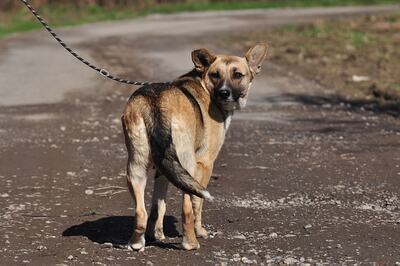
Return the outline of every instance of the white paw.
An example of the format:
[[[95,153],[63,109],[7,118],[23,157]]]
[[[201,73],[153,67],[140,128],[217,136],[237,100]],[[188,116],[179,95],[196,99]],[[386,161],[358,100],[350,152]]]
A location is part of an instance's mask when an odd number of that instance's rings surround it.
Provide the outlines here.
[[[190,242],[184,237],[183,239],[182,246],[184,250],[195,250],[200,248],[200,245],[196,239],[195,240]]]
[[[143,235],[136,243],[132,243],[128,244],[128,249],[132,250],[133,251],[144,251],[145,245],[145,239]]]
[[[208,238],[208,233],[206,229],[203,229],[205,228],[201,226],[196,228],[195,227],[195,232],[197,237],[200,237],[206,239]]]

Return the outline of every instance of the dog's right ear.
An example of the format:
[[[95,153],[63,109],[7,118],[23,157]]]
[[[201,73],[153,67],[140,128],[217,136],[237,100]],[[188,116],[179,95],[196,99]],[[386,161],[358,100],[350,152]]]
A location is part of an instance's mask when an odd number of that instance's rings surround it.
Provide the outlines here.
[[[194,64],[197,71],[202,72],[203,72],[215,61],[216,57],[217,56],[212,55],[209,51],[203,48],[202,49],[198,49],[193,51],[192,54],[192,60]]]

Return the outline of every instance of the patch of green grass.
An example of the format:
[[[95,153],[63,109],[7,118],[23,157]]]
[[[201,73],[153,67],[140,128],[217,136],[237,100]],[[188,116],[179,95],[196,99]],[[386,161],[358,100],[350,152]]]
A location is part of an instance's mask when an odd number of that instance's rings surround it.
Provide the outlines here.
[[[304,29],[303,33],[308,36],[318,38],[323,38],[331,34],[332,30],[330,26],[311,26],[313,27],[308,27],[305,29]]]
[[[296,26],[294,25],[285,25],[287,26],[283,26],[279,29],[283,30],[281,31],[287,33],[292,33],[297,31],[298,30]]]
[[[221,1],[205,2],[174,3],[162,4],[139,9],[134,6],[118,6],[112,9],[108,9],[100,6],[94,5],[79,8],[72,5],[48,5],[38,11],[53,26],[68,26],[99,21],[124,19],[156,13],[170,13],[194,11],[221,10],[258,9],[262,9],[284,7],[311,7],[318,6],[361,5],[384,4],[398,3],[399,0],[263,0],[259,1],[247,1],[225,2]],[[12,13],[0,12],[0,38],[15,32],[23,32],[41,28],[41,26],[25,8]]]
[[[371,38],[369,34],[365,32],[357,31],[347,31],[346,33],[347,37],[354,46],[359,47],[363,45],[369,44],[371,42]]]
[[[393,84],[392,83],[391,88],[400,92],[400,83],[396,83],[398,84]]]

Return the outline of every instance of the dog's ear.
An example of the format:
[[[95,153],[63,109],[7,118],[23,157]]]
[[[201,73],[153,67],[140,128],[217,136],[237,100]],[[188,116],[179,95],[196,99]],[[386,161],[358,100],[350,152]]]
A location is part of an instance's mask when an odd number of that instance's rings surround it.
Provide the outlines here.
[[[254,76],[260,72],[262,64],[265,59],[267,54],[268,46],[266,43],[259,43],[261,44],[257,44],[251,48],[249,50],[246,54],[245,57],[247,61],[251,71],[253,75]]]
[[[212,55],[209,51],[203,48],[202,49],[198,49],[193,51],[192,54],[192,60],[194,64],[197,71],[203,72],[215,61],[216,57],[217,56]]]

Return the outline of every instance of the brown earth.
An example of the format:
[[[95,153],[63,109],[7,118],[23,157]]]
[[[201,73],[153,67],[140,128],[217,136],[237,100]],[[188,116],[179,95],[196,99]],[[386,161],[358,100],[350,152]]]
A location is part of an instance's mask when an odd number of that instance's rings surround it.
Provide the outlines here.
[[[180,249],[180,192],[171,186],[167,203],[167,215],[165,219],[166,243],[150,243],[144,252],[138,253],[112,247],[127,241],[131,234],[134,220],[132,200],[125,187],[124,167],[126,158],[119,118],[122,107],[134,88],[117,84],[85,74],[86,69],[71,69],[73,89],[65,91],[61,83],[48,83],[39,90],[33,89],[35,83],[24,82],[24,98],[6,96],[15,103],[0,106],[0,245],[1,265],[64,265],[77,264],[114,265],[191,265],[293,263],[353,263],[372,262],[393,264],[400,261],[400,152],[400,122],[393,115],[396,110],[345,98],[277,64],[265,63],[262,73],[255,83],[248,108],[235,116],[218,160],[209,190],[217,199],[205,205],[204,220],[211,235],[210,239],[200,241],[201,247],[198,251],[187,252]],[[296,16],[289,10],[277,10],[264,13],[228,13],[151,17],[124,27],[124,23],[92,25],[63,31],[100,65],[107,65],[114,73],[146,79],[167,80],[190,68],[189,50],[202,46],[229,53],[237,51],[237,47],[217,45],[232,35],[232,29],[246,33],[255,26],[273,27],[278,18],[286,23],[314,20],[316,14],[329,14],[333,9],[299,10]],[[35,42],[29,46],[33,54],[37,44],[44,45],[39,33],[9,39],[0,60],[0,70],[5,62],[14,62],[15,67],[22,62],[15,59],[28,40],[33,38]],[[25,74],[28,81],[39,75],[35,70],[53,67],[51,59],[55,60],[54,69],[62,69],[63,58],[50,58],[43,56],[40,62],[32,61]],[[5,90],[4,83],[15,89],[14,79],[24,77],[10,75],[4,77],[0,91]],[[66,92],[62,101],[46,96],[45,91]],[[125,34],[135,25],[140,26],[143,33]],[[159,27],[150,32],[143,29],[152,23],[158,23]],[[152,182],[147,185],[147,201],[149,205]],[[348,8],[334,15],[348,14]],[[41,79],[60,78],[56,74]],[[81,71],[85,81],[74,71]],[[88,39],[76,41],[86,35]],[[1,73],[7,73],[7,67]]]

